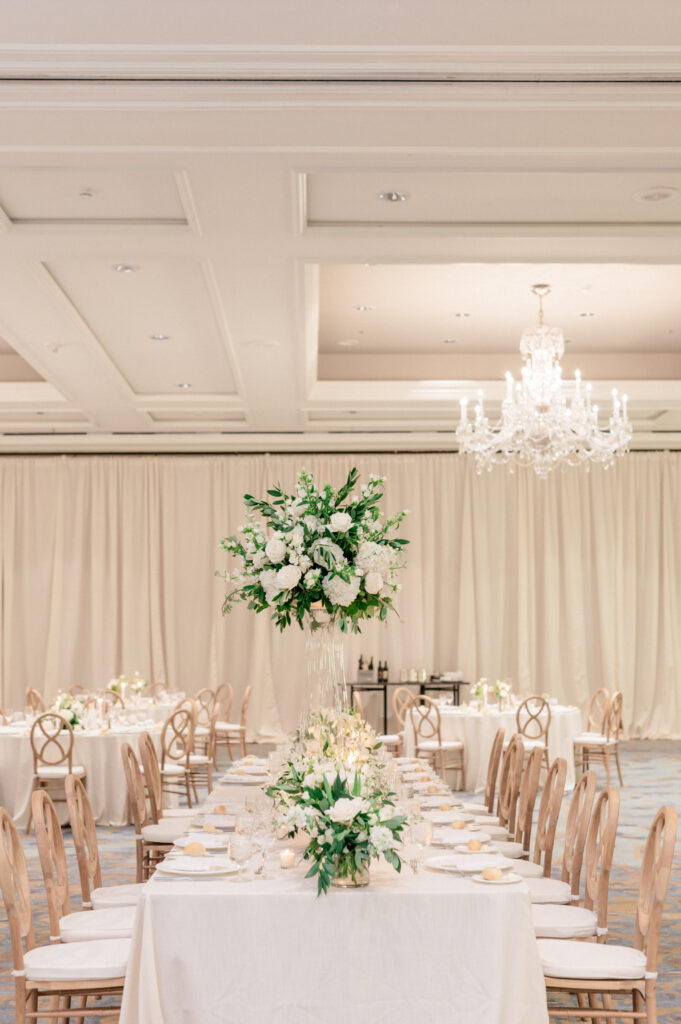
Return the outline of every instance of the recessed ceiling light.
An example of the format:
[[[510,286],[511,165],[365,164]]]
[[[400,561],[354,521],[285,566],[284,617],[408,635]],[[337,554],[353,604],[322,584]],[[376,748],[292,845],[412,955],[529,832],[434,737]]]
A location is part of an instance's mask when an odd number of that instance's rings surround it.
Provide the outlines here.
[[[83,187],[79,192],[79,197],[85,199],[89,199],[93,198],[95,194],[94,190],[88,187]]]
[[[456,312],[455,315],[458,318],[467,318],[471,316],[471,312],[466,312],[462,311],[460,312]]]
[[[583,311],[585,312],[580,312],[579,316],[583,318],[591,318],[595,316],[594,312],[588,311]]]
[[[355,338],[339,339],[336,344],[340,347],[355,347],[360,344],[359,340]]]
[[[446,338],[448,339],[444,339],[444,344],[447,345],[452,345],[456,344],[456,339],[450,338]]]
[[[163,341],[171,339],[167,334],[161,333],[154,333],[148,336],[152,340],[159,341]]]
[[[368,305],[358,305],[354,307],[356,311],[361,312],[366,312],[374,310],[374,306]]]
[[[403,202],[407,200],[407,196],[405,193],[398,191],[387,191],[379,194],[378,198],[381,200],[392,203]]]
[[[638,190],[632,194],[632,198],[638,202],[661,203],[669,200],[677,196],[680,192],[677,188],[670,186],[657,186]]]
[[[128,264],[117,264],[112,267],[112,269],[119,273],[128,274],[136,272],[139,268],[136,266]]]
[[[192,383],[180,383],[176,386],[180,389],[184,390],[189,389],[192,387]]]

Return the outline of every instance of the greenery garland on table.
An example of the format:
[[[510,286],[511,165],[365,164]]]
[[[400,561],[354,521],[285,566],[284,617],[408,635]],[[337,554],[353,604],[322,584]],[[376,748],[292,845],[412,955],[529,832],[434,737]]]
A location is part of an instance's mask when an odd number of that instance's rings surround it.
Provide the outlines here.
[[[279,484],[267,491],[271,501],[257,499],[247,493],[243,498],[249,514],[246,524],[238,527],[238,534],[223,539],[222,547],[241,561],[239,570],[219,574],[232,586],[224,599],[223,612],[228,613],[238,601],[259,613],[270,608],[273,619],[281,631],[295,621],[303,628],[313,609],[338,619],[342,631],[360,632],[359,621],[376,616],[384,621],[400,586],[394,579],[402,564],[402,550],[408,541],[393,535],[408,513],[406,509],[382,521],[380,507],[385,478],[372,474],[368,483],[358,488],[359,472],[353,467],[342,487],[336,490],[328,483],[318,490],[312,474],[303,469],[297,477],[296,494],[286,494]]]

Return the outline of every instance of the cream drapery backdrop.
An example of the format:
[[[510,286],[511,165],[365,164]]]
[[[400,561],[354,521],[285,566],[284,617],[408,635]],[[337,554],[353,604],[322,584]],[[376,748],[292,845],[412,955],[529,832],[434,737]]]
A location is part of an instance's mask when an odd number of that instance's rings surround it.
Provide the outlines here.
[[[601,685],[624,691],[625,728],[631,736],[681,736],[681,454],[632,454],[609,470],[555,472],[546,482],[525,471],[511,474],[501,467],[479,478],[469,460],[454,454],[86,456],[0,457],[1,705],[22,709],[27,684],[49,695],[74,683],[100,688],[114,675],[136,671],[189,692],[230,680],[235,688],[235,715],[245,686],[253,683],[248,732],[264,738],[294,727],[305,688],[304,637],[296,627],[280,635],[268,618],[239,607],[225,619],[220,610],[225,584],[213,574],[229,564],[218,542],[243,522],[243,493],[261,494],[276,481],[290,489],[301,466],[338,486],[351,466],[386,475],[385,510],[411,509],[404,533],[410,540],[396,617],[364,626],[362,635],[346,640],[347,675],[352,679],[360,653],[388,660],[394,679],[402,666],[438,671],[461,668],[465,679],[510,677],[519,693],[546,692],[584,708],[591,692]]]

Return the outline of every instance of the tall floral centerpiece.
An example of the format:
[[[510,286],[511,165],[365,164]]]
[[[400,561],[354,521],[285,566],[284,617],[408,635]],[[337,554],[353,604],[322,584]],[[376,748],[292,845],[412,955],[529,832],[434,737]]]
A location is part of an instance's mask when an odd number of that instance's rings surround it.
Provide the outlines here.
[[[286,494],[279,485],[267,490],[269,501],[244,495],[248,518],[235,535],[222,540],[222,546],[240,562],[235,571],[222,574],[229,585],[222,611],[229,612],[235,603],[242,602],[257,612],[268,611],[281,631],[295,622],[307,630],[308,708],[343,707],[347,702],[342,650],[342,633],[360,631],[360,621],[374,617],[385,620],[400,587],[395,578],[403,563],[403,549],[408,541],[395,535],[407,512],[403,511],[383,519],[380,506],[385,478],[372,474],[367,483],[359,486],[359,471],[353,467],[343,485],[337,491],[328,483],[318,489],[311,473],[303,469],[298,475],[295,494]]]

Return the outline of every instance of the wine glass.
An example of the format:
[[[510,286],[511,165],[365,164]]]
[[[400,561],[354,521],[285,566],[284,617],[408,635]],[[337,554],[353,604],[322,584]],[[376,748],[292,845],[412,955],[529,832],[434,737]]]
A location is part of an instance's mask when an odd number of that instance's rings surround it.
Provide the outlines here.
[[[230,857],[239,865],[239,870],[237,874],[236,881],[242,882],[247,880],[247,871],[245,869],[252,855],[252,836],[246,832],[235,832],[230,841]]]

